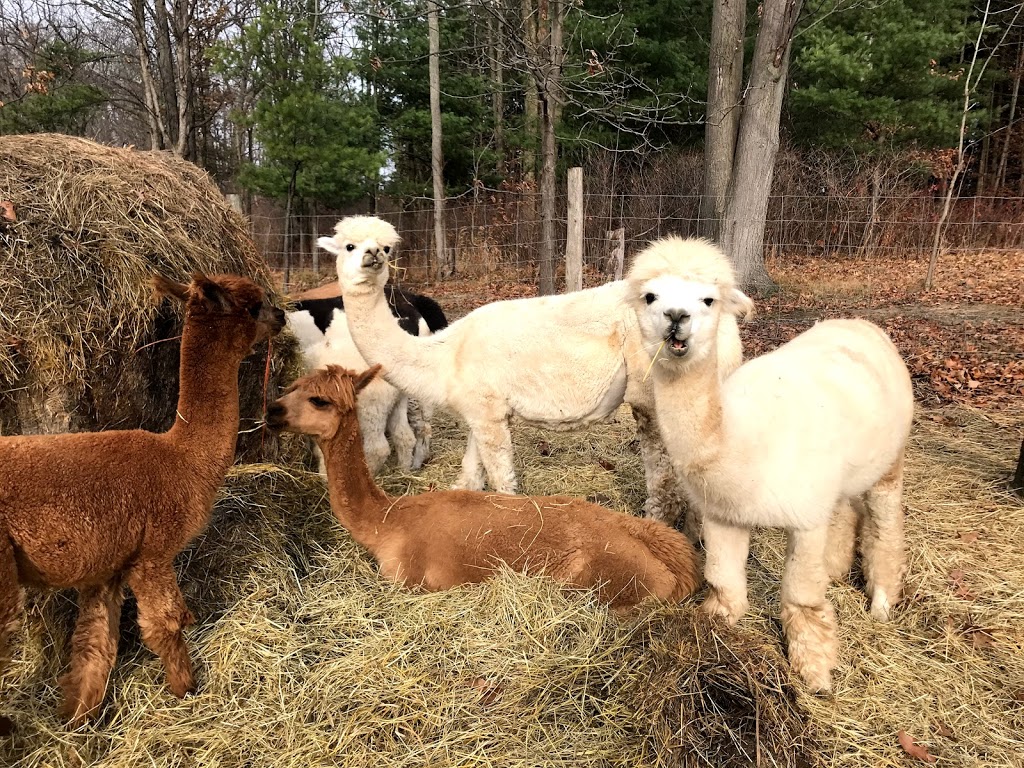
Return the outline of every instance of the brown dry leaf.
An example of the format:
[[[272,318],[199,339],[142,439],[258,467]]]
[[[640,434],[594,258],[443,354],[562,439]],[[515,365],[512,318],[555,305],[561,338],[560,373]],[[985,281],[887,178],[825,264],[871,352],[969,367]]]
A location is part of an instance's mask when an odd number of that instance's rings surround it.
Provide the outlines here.
[[[546,441],[540,441],[537,446],[538,453],[542,456],[550,456],[552,452],[552,448],[550,443]]]
[[[946,722],[940,719],[935,719],[933,722],[933,729],[936,734],[944,738],[952,738],[955,736],[953,732]]]
[[[616,464],[608,459],[602,457],[597,460],[599,465],[603,468],[608,471],[612,471],[616,469]]]
[[[995,639],[990,630],[979,627],[969,627],[965,630],[965,634],[970,638],[972,647],[976,650],[980,650],[992,647],[995,643]]]
[[[976,530],[964,531],[959,532],[959,537],[962,543],[969,544],[976,542],[980,536],[980,532]]]
[[[13,222],[17,220],[13,203],[8,200],[2,200],[0,203],[0,214],[5,220]]]
[[[502,686],[490,682],[486,679],[482,677],[476,677],[470,685],[480,693],[480,703],[485,706],[490,706],[495,702],[502,692]]]
[[[898,732],[899,744],[909,756],[926,763],[932,763],[936,762],[936,758],[929,753],[927,747],[918,743],[908,734],[903,729]]]

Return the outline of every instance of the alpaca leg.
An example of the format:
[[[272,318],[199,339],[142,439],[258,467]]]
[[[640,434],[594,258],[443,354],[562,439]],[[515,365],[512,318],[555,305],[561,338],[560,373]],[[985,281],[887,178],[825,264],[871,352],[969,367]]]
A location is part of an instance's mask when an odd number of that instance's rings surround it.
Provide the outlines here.
[[[483,466],[480,460],[477,442],[474,432],[471,430],[468,437],[467,446],[462,462],[462,469],[459,477],[452,489],[478,491],[483,490],[485,483],[485,478]]]
[[[16,563],[12,544],[5,534],[0,539],[0,677],[1,679],[10,657],[10,638],[16,628],[23,609],[23,594],[19,583]],[[0,733],[10,733],[14,726],[11,720],[5,716],[0,715]]]
[[[0,678],[10,658],[10,638],[17,627],[23,608],[23,594],[19,581],[13,546],[7,536],[0,537]]]
[[[852,566],[855,552],[857,525],[859,516],[850,499],[843,498],[839,500],[834,510],[828,531],[825,556],[826,568],[830,578],[835,581],[843,580],[847,577]]]
[[[194,623],[194,619],[189,611],[179,590],[174,572],[170,564],[137,566],[128,574],[128,583],[138,601],[138,620],[144,644],[160,657],[164,665],[170,690],[180,698],[195,690],[195,685],[192,667],[183,636],[183,628]]]
[[[476,434],[478,454],[486,472],[488,483],[493,491],[503,494],[515,494],[517,490],[517,480],[515,474],[513,460],[513,445],[507,419],[494,422],[480,422],[470,425],[470,429]]]
[[[416,438],[408,420],[409,400],[407,396],[401,395],[397,400],[388,417],[388,433],[394,445],[397,465],[404,470],[414,469],[414,453]]]
[[[656,422],[647,410],[633,406],[632,412],[637,425],[637,432],[644,469],[648,496],[643,509],[643,516],[663,522],[671,527],[675,526],[682,516],[684,533],[695,543],[700,540],[701,522],[697,508],[686,504],[685,497],[665,448]]]
[[[420,469],[429,457],[432,432],[431,422],[432,410],[416,399],[408,399],[408,420],[415,437],[415,443],[413,451],[412,469]]]
[[[71,669],[60,681],[65,697],[59,713],[73,726],[79,725],[95,713],[102,703],[110,673],[116,660],[119,626],[123,594],[121,582],[119,577],[105,584],[79,590],[79,614],[72,640]]]
[[[314,442],[313,449],[314,455],[317,461],[318,469],[318,473],[326,483],[327,478],[327,474],[325,460],[322,452],[318,445]]]
[[[363,445],[366,462],[371,474],[376,474],[384,465],[391,451],[386,435],[383,422],[382,424],[367,425],[367,428],[363,430]]]
[[[864,495],[865,510],[862,527],[861,546],[867,593],[871,600],[871,616],[877,620],[886,622],[890,617],[891,607],[902,598],[904,577],[906,570],[906,556],[904,544],[904,516],[902,506],[903,462],[902,457],[893,468]]]
[[[831,671],[836,662],[837,644],[837,630],[834,611],[825,594],[829,580],[825,559],[828,525],[810,530],[793,530],[788,533],[787,554],[781,589],[781,618],[788,645],[788,653],[792,669],[813,691],[829,691],[831,687]]]
[[[727,525],[705,515],[703,525],[706,556],[705,577],[710,587],[702,608],[712,615],[722,616],[731,624],[735,624],[750,606],[747,596],[746,565],[749,548],[749,528]]]

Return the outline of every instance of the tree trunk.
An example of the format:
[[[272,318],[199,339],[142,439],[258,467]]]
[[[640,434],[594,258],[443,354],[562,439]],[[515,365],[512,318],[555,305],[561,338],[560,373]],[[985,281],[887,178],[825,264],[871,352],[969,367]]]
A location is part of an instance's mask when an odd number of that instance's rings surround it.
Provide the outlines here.
[[[291,235],[290,226],[291,222],[293,201],[295,194],[297,175],[299,169],[299,165],[295,164],[292,171],[287,194],[283,231],[283,268],[284,272],[283,285],[283,290],[287,293],[289,289],[291,270]]]
[[[170,26],[165,0],[157,0],[153,3],[154,15],[154,32],[156,47],[156,60],[159,77],[161,113],[167,130],[164,149],[175,149],[180,141],[177,118],[179,111],[178,94],[176,88],[176,78],[174,60],[172,50]]]
[[[164,143],[165,131],[162,121],[159,100],[150,65],[146,34],[147,25],[145,12],[146,8],[144,0],[132,0],[132,21],[131,28],[136,45],[145,102],[147,123],[149,127],[150,139],[150,150],[162,149]]]
[[[532,142],[539,136],[538,121],[539,108],[538,101],[538,90],[535,75],[528,71],[524,86],[524,134],[527,142],[522,151],[522,179],[531,181],[536,178],[536,156]],[[537,23],[530,0],[521,0],[520,8],[523,27],[523,44],[529,60],[537,61]]]
[[[573,167],[568,170],[567,191],[567,232],[565,254],[565,292],[582,290],[583,247],[584,233],[583,167]]]
[[[496,159],[495,170],[499,176],[505,176],[505,153],[503,123],[504,117],[504,84],[503,59],[504,55],[502,25],[492,17],[488,17],[488,29],[491,47],[490,64],[493,91],[492,98],[493,137]]]
[[[436,0],[428,0],[427,10],[429,45],[429,80],[432,148],[431,157],[434,204],[434,243],[437,256],[437,279],[442,280],[453,275],[455,266],[446,246],[445,237],[445,194],[443,176],[442,131],[440,105],[439,60],[439,5]]]
[[[992,130],[994,123],[996,92],[994,85],[989,93],[988,108],[988,118],[983,130],[982,147],[977,170],[978,174],[975,197],[983,197],[988,191],[991,174],[990,163],[992,136]]]
[[[756,292],[769,293],[778,289],[764,267],[764,237],[769,196],[779,142],[779,123],[790,58],[792,38],[803,0],[765,0],[741,117],[729,197],[721,238],[723,247],[733,260],[741,285]]]
[[[700,209],[700,231],[703,236],[716,240],[720,238],[721,226],[726,210],[728,184],[731,176],[738,128],[741,114],[741,100],[744,48],[745,15],[746,7],[744,0],[714,0],[709,67],[708,98],[705,121],[704,186]]]
[[[562,43],[562,25],[565,9],[561,0],[543,0],[539,10],[543,26],[540,43],[543,66],[543,79],[540,85],[539,101],[542,135],[541,208],[541,243],[539,269],[538,291],[541,296],[555,293],[554,271],[555,259],[555,241],[557,144],[556,129],[558,119],[560,96],[560,79],[563,56]]]
[[[195,161],[195,155],[192,128],[194,109],[192,87],[194,74],[192,70],[190,30],[193,18],[191,0],[174,0],[174,10],[173,27],[176,58],[177,64],[174,83],[177,103],[177,109],[174,117],[177,123],[177,138],[174,151],[178,155]]]
[[[1003,140],[997,174],[996,185],[997,190],[1002,189],[1005,184],[1007,166],[1016,108],[1024,65],[1024,38],[1019,45],[1016,66],[1014,73],[1011,96],[1005,129],[1006,133]],[[1024,171],[1021,176],[1024,178]]]

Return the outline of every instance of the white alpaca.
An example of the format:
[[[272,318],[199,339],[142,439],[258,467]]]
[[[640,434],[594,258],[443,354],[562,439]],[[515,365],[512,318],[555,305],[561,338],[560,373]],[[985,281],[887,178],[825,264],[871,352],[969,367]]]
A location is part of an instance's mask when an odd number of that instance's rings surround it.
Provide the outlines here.
[[[378,377],[365,388],[357,404],[357,409],[366,460],[371,472],[376,473],[382,468],[391,452],[390,437],[394,447],[397,465],[404,469],[418,469],[423,463],[429,450],[429,431],[425,441],[418,438],[409,422],[409,398],[395,387]],[[332,321],[323,334],[307,312],[288,312],[287,325],[299,341],[301,355],[306,372],[337,365],[356,370],[364,370],[366,365],[351,337],[344,312],[334,308]],[[320,474],[326,478],[326,469],[320,448],[313,446]],[[421,320],[421,333],[426,326]]]
[[[770,354],[748,361],[721,383],[718,376],[718,328],[722,318],[753,309],[752,301],[735,287],[734,273],[722,251],[706,241],[671,238],[658,241],[638,255],[628,277],[630,304],[637,312],[645,344],[656,357],[652,373],[658,420],[670,457],[691,499],[703,511],[707,579],[710,589],[704,608],[735,623],[748,607],[745,567],[751,525],[786,528],[789,540],[781,593],[782,617],[792,667],[813,690],[830,690],[837,645],[834,611],[824,595],[829,577],[840,578],[851,567],[855,540],[853,504],[861,515],[861,549],[872,617],[884,621],[901,596],[905,562],[901,498],[904,452],[912,421],[913,398],[909,373],[894,345],[879,328],[863,320],[825,320]]]
[[[653,420],[653,392],[645,378],[651,357],[643,348],[635,313],[625,302],[628,287],[625,281],[563,295],[495,302],[478,309],[429,338],[415,338],[401,332],[386,305],[383,290],[388,278],[388,256],[400,239],[391,225],[374,217],[349,217],[338,223],[334,238],[320,238],[318,244],[338,257],[337,268],[352,337],[368,364],[382,364],[385,378],[419,401],[453,411],[469,426],[469,439],[456,489],[480,490],[485,486],[484,470],[492,490],[513,495],[517,488],[508,420],[514,416],[529,424],[555,430],[574,429],[607,419],[624,402],[630,403],[636,416],[648,487],[647,515],[674,524],[683,506],[682,497]],[[736,319],[731,316],[722,321],[719,332],[721,369],[726,373],[738,366],[742,355]]]

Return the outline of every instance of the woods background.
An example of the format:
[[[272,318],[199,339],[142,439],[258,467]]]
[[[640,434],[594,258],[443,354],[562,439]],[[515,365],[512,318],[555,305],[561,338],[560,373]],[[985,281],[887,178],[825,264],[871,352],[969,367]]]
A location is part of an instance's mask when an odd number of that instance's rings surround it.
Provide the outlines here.
[[[763,258],[787,253],[898,256],[1023,247],[1024,139],[1020,85],[1024,61],[1024,31],[1019,3],[942,0],[706,2],[687,0],[561,2],[557,0],[473,0],[465,3],[262,0],[223,3],[194,0],[5,0],[0,6],[0,133],[54,131],[177,153],[206,169],[226,193],[239,194],[259,244],[271,263],[300,273],[319,266],[312,243],[344,212],[380,211],[395,219],[407,240],[406,265],[421,279],[506,272],[510,279],[536,281],[541,292],[558,289],[565,232],[565,171],[582,165],[585,179],[585,265],[590,278],[608,271],[616,252],[669,232],[710,235],[724,242],[752,288],[773,289]],[[436,125],[432,132],[428,14],[438,19]],[[432,186],[431,137],[440,137],[437,187]]]

